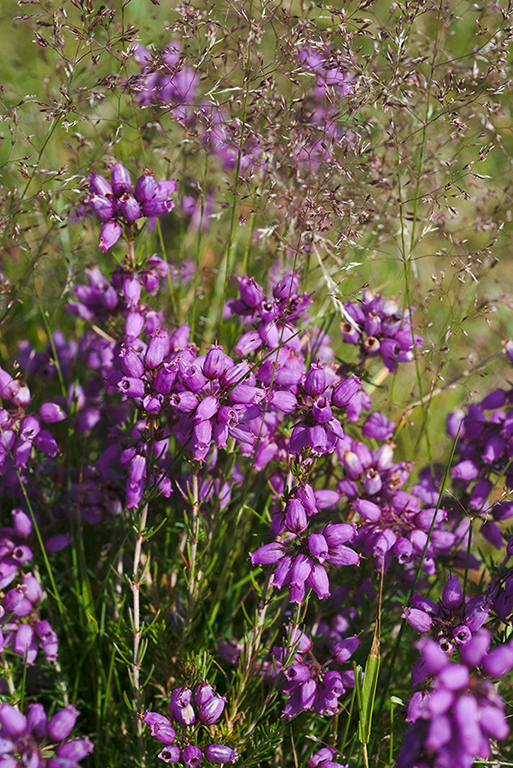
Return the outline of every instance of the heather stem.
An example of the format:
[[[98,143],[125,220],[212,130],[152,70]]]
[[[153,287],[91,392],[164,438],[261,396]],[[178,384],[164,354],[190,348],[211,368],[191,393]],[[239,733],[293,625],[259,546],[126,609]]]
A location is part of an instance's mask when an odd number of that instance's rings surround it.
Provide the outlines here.
[[[232,700],[232,708],[229,720],[231,726],[237,713],[239,705],[245,694],[245,688],[251,672],[252,667],[253,655],[257,647],[263,631],[266,613],[269,604],[268,595],[273,575],[273,571],[267,573],[263,586],[261,597],[254,623],[249,634],[247,644],[245,644],[244,655],[241,659],[242,672],[239,681],[237,693]]]
[[[129,264],[131,269],[135,269],[135,259],[134,244],[133,240],[129,240],[128,243],[128,247],[129,251],[128,254]]]
[[[15,696],[15,688],[12,675],[12,671],[5,658],[2,653],[3,669],[4,671],[3,678],[6,682],[10,696]]]
[[[189,556],[189,569],[190,575],[188,585],[188,599],[186,623],[186,627],[188,627],[194,610],[195,600],[195,592],[199,578],[199,574],[196,574],[196,568],[197,548],[199,536],[199,498],[198,469],[197,467],[193,470],[191,489],[192,497],[192,514],[191,525],[192,535],[190,543]]]
[[[132,666],[135,709],[137,720],[137,737],[141,764],[144,765],[145,760],[142,736],[142,723],[138,716],[140,711],[141,698],[140,685],[140,658],[141,638],[142,634],[141,630],[140,609],[140,587],[144,577],[144,572],[139,578],[139,570],[140,564],[148,511],[148,503],[146,503],[141,511],[135,548],[131,587],[133,596],[133,628],[134,632],[133,651],[133,662]]]

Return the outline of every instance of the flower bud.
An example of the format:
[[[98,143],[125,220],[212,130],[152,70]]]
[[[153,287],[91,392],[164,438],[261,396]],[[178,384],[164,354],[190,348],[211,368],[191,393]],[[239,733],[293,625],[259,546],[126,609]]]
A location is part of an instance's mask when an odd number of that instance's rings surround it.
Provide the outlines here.
[[[129,485],[134,486],[146,477],[146,460],[144,456],[138,454],[135,456],[130,464],[129,471]]]
[[[133,307],[136,306],[140,298],[142,287],[138,275],[127,276],[123,281],[122,288],[123,296],[129,307]]]
[[[47,423],[53,423],[61,421],[66,418],[66,414],[62,408],[58,404],[51,402],[46,402],[41,405],[39,411],[39,415],[42,420]]]
[[[177,378],[177,370],[172,368],[168,365],[164,364],[164,366],[157,371],[153,383],[153,389],[160,394],[168,394],[171,390]]]
[[[350,378],[339,383],[334,389],[332,393],[332,404],[338,408],[346,407],[360,388],[360,380],[355,376],[351,376]]]
[[[490,645],[491,635],[489,631],[485,629],[480,629],[464,644],[459,649],[461,659],[467,666],[472,667],[480,665]]]
[[[105,221],[109,221],[114,215],[114,206],[113,201],[102,195],[94,194],[86,199],[86,202],[96,214],[99,218]]]
[[[51,740],[56,741],[62,741],[67,738],[74,726],[79,713],[73,706],[69,705],[64,709],[56,713],[51,719],[48,724],[48,735]]]
[[[175,180],[163,180],[155,183],[155,188],[154,199],[160,199],[158,200],[168,199],[177,189],[177,185]],[[174,207],[174,202],[170,201],[171,203],[171,207]]]
[[[216,764],[222,764],[231,762],[235,762],[238,758],[238,753],[233,749],[224,745],[214,743],[207,745],[204,749],[204,757],[210,762]]]
[[[90,186],[90,190],[92,194],[102,195],[106,197],[111,196],[113,194],[111,185],[108,183],[104,177],[97,173],[89,173],[87,177]]]
[[[140,379],[144,373],[144,364],[133,348],[127,347],[122,347],[119,352],[119,358],[121,369],[126,376],[131,378]]]
[[[137,338],[140,334],[144,327],[145,321],[144,316],[138,312],[134,311],[128,313],[126,321],[125,331],[126,337]]]
[[[241,299],[248,307],[255,308],[259,306],[259,305],[265,298],[263,291],[253,277],[245,276],[239,278],[239,291]]]
[[[363,499],[356,499],[353,504],[354,509],[366,520],[370,522],[375,522],[381,519],[382,511],[380,507],[373,502]]]
[[[324,768],[325,765],[331,763],[333,758],[336,753],[335,748],[331,747],[324,747],[320,749],[320,750],[313,754],[307,764],[308,768]]]
[[[268,398],[268,402],[276,409],[285,413],[293,413],[297,406],[297,399],[294,393],[287,391],[278,390],[271,392]]]
[[[16,708],[4,702],[0,706],[0,724],[4,732],[8,737],[15,738],[21,735],[27,729],[27,721],[24,715]]]
[[[175,204],[169,200],[161,200],[153,198],[142,203],[142,212],[145,216],[153,218],[155,217],[159,217],[171,211]]]
[[[273,586],[279,589],[290,582],[291,575],[292,557],[288,556],[282,556],[274,573],[273,582]]]
[[[331,648],[331,652],[334,658],[338,663],[342,664],[350,659],[360,645],[360,640],[355,634],[354,636],[348,637],[340,641],[334,643]]]
[[[402,617],[415,629],[420,632],[427,632],[433,627],[433,620],[431,616],[420,609],[412,608],[405,608],[403,612]]]
[[[128,170],[124,167],[122,163],[117,163],[112,167],[111,174],[111,184],[113,192],[116,197],[119,197],[125,193],[130,193],[132,186],[131,179]]]
[[[454,479],[460,479],[464,481],[468,481],[476,478],[479,474],[479,469],[473,461],[467,459],[459,462],[451,470],[451,477]]]
[[[326,375],[324,367],[319,365],[313,365],[306,375],[303,387],[307,394],[313,397],[322,393],[326,387]]]
[[[202,763],[202,752],[200,748],[196,746],[192,745],[188,745],[183,749],[182,754],[182,762],[190,768],[194,768]]]
[[[200,402],[196,410],[194,417],[194,422],[209,420],[216,414],[219,409],[219,401],[215,396],[209,395]]]
[[[15,587],[6,593],[2,601],[2,607],[7,614],[12,613],[17,616],[27,616],[32,610],[32,605],[29,600],[25,597],[25,591],[20,587]]]
[[[233,362],[229,356],[224,352],[220,346],[214,346],[207,352],[203,366],[203,374],[209,379],[214,379],[218,378],[229,368],[233,365]]]
[[[169,353],[170,349],[170,342],[169,335],[166,331],[160,330],[153,335],[148,344],[145,355],[145,363],[148,368],[154,369],[158,368]]]
[[[169,745],[173,743],[176,737],[176,732],[168,718],[162,716],[158,716],[158,721],[156,718],[156,713],[146,713],[149,715],[154,717],[148,718],[144,717],[143,719],[150,725],[150,729],[151,735],[164,744]]]
[[[12,510],[13,526],[15,531],[17,535],[23,538],[26,538],[31,535],[33,529],[33,525],[31,519],[26,513],[19,509],[14,509],[16,510]]]
[[[23,590],[28,600],[34,605],[40,602],[43,596],[42,588],[36,578],[31,574],[25,574],[23,577]]]
[[[194,693],[195,704],[199,707],[207,703],[215,694],[213,687],[209,683],[204,682],[196,686]]]
[[[318,533],[314,533],[308,536],[308,547],[311,554],[314,557],[321,563],[325,561],[328,555],[328,543],[324,535]]]
[[[94,749],[94,745],[89,739],[85,738],[86,739],[76,739],[59,746],[56,750],[56,756],[71,761],[75,763],[82,759]]]
[[[54,553],[59,552],[71,544],[72,540],[71,536],[68,532],[67,534],[57,534],[53,536],[46,539],[44,543],[46,552],[50,553]]]
[[[58,651],[58,639],[56,634],[46,619],[37,623],[35,627],[37,633],[40,639],[43,650],[48,660],[53,661],[57,659]]]
[[[122,226],[116,221],[108,221],[103,226],[100,232],[99,243],[99,248],[105,253],[118,241],[122,234]]]
[[[196,716],[191,703],[192,697],[192,691],[185,687],[174,688],[172,693],[169,707],[170,709],[171,717],[182,726],[185,727],[191,725],[195,722]]]
[[[483,659],[482,666],[486,674],[492,677],[502,678],[513,666],[513,647],[509,644],[507,645],[502,645],[491,650]]]
[[[208,701],[199,707],[198,714],[199,720],[205,725],[211,725],[217,722],[223,713],[225,707],[226,699],[215,693]]]
[[[449,576],[444,586],[441,601],[444,607],[448,610],[456,610],[463,604],[463,593],[458,578]]]
[[[241,335],[234,349],[235,354],[241,357],[248,355],[257,350],[262,346],[262,340],[259,331],[255,330],[251,330]]]
[[[324,599],[330,595],[329,582],[328,576],[326,570],[322,564],[318,563],[314,563],[311,571],[307,579],[307,583],[314,591],[320,599]]]
[[[278,542],[272,542],[262,546],[254,552],[250,554],[252,564],[274,564],[284,557],[285,552],[282,544]]]
[[[308,524],[306,512],[301,502],[297,499],[292,499],[288,502],[285,518],[285,526],[292,532],[298,534],[305,530]]]
[[[14,652],[26,660],[28,666],[34,663],[37,654],[37,641],[34,641],[34,628],[28,624],[20,624],[15,636],[14,643]]]
[[[41,704],[35,703],[37,704],[30,704],[27,719],[27,730],[30,731],[37,740],[42,740],[46,738],[47,732],[47,717],[44,708]]]
[[[137,180],[134,191],[134,195],[138,202],[142,203],[152,198],[155,193],[156,187],[153,173],[146,170],[142,176]]]
[[[127,222],[132,223],[142,216],[141,208],[135,197],[125,192],[119,200],[116,209],[117,214],[122,216]]]
[[[347,542],[354,538],[355,534],[355,528],[352,524],[342,523],[331,523],[326,525],[324,529],[323,534],[327,543],[330,548],[338,547],[339,545]]]

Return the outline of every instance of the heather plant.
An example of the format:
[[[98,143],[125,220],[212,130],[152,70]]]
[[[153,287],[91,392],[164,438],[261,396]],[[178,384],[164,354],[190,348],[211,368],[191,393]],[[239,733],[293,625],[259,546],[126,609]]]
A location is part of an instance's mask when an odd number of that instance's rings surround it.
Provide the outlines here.
[[[0,768],[53,768],[231,764],[248,768],[462,767],[510,763],[513,592],[511,319],[510,312],[511,153],[512,5],[505,0],[489,6],[427,2],[249,2],[161,4],[156,0],[46,2],[9,0],[3,9],[1,189],[0,335]]]

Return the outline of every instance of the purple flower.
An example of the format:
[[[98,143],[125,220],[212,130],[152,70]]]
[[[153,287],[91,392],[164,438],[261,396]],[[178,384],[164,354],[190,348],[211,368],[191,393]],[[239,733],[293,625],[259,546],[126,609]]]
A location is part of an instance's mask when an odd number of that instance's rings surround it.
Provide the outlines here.
[[[173,743],[176,736],[176,732],[168,718],[152,712],[147,711],[142,718],[150,727],[151,735],[163,743],[169,745]]]
[[[200,748],[192,745],[188,745],[183,749],[181,758],[184,764],[192,768],[201,764],[202,760],[202,752]]]
[[[407,733],[397,762],[398,768],[412,768],[419,765],[428,764],[438,768],[451,764],[469,768],[477,757],[485,759],[490,755],[490,739],[505,738],[509,730],[504,713],[504,703],[491,682],[483,678],[475,666],[480,663],[494,667],[497,659],[496,671],[502,674],[513,667],[513,657],[509,646],[502,646],[487,653],[491,635],[485,630],[481,630],[462,647],[461,658],[463,664],[453,664],[434,641],[425,639],[419,645],[426,670],[433,676],[432,690],[421,696],[415,694],[408,711],[408,720],[413,723]]]
[[[205,702],[198,706],[198,717],[202,724],[207,725],[211,725],[217,722],[221,716],[224,710],[226,702],[226,699],[215,693]]]
[[[341,325],[342,337],[347,343],[359,345],[362,360],[379,354],[390,371],[395,372],[398,362],[408,362],[414,359],[414,348],[422,345],[422,339],[412,333],[411,320],[411,314],[409,310],[401,313],[396,302],[392,300],[385,301],[382,296],[366,289],[363,295],[361,305],[351,302],[345,302],[344,307],[346,315],[346,321]]]
[[[212,763],[217,764],[233,763],[237,760],[239,756],[236,750],[224,745],[218,744],[209,744],[203,749],[205,758]]]
[[[116,221],[107,221],[102,227],[100,233],[99,244],[98,246],[104,253],[112,247],[119,240],[122,235],[122,228],[120,223]]]
[[[27,717],[14,707],[4,702],[0,707],[0,764],[5,768],[16,768],[21,765],[33,768],[48,765],[48,768],[72,768],[93,750],[93,745],[89,739],[77,739],[56,745],[49,742],[63,742],[69,734],[74,724],[78,713],[71,706],[55,714],[49,722],[41,704],[30,704]],[[55,750],[55,757],[47,758],[48,746]],[[5,759],[13,757],[8,763]]]
[[[130,175],[127,169],[123,165],[122,163],[117,163],[113,165],[111,172],[111,185],[113,193],[117,197],[121,197],[123,194],[131,192],[132,186]]]
[[[172,719],[182,726],[188,726],[194,723],[196,719],[196,715],[192,705],[192,691],[186,687],[179,687],[174,689],[172,693],[169,707]]]

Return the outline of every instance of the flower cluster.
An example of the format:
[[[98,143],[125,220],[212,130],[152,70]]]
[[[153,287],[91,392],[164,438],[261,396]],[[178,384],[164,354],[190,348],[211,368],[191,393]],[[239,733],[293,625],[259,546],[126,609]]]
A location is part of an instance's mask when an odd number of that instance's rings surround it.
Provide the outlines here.
[[[20,509],[12,511],[13,526],[0,529],[0,589],[5,591],[0,603],[0,653],[10,649],[23,658],[29,666],[36,660],[40,644],[48,661],[55,661],[58,653],[58,638],[48,621],[40,618],[39,607],[43,594],[39,581],[30,573],[23,573],[23,568],[34,556],[29,545],[33,532],[33,523],[29,516]],[[55,551],[69,540],[58,535],[48,539],[44,544],[48,552]],[[6,587],[12,584],[17,579],[17,584],[7,591]]]
[[[308,448],[310,454],[317,456],[327,453],[332,453],[344,437],[344,433],[340,423],[333,413],[333,408],[346,408],[357,393],[360,387],[360,381],[354,376],[336,383],[338,377],[332,376],[335,381],[335,386],[329,386],[327,379],[327,370],[325,366],[315,365],[309,369],[302,382],[300,403],[297,409],[302,417],[292,430],[289,449],[291,453],[296,454]]]
[[[466,643],[459,648],[461,664],[452,663],[449,657],[436,642],[426,639],[420,641],[421,661],[426,674],[432,677],[432,690],[414,694],[410,702],[407,720],[413,724],[408,731],[403,742],[403,748],[397,762],[398,768],[415,768],[420,765],[435,768],[471,768],[476,758],[487,759],[490,755],[490,739],[504,739],[510,730],[504,714],[504,703],[492,682],[482,674],[498,679],[513,667],[513,648],[511,644],[501,646],[489,651],[491,635],[486,629],[481,629]]]
[[[404,608],[403,616],[410,625],[422,633],[431,632],[434,637],[444,651],[449,652],[469,641],[473,634],[481,628],[488,618],[491,605],[489,600],[481,595],[471,599],[465,598],[458,577],[449,576],[444,586],[442,596],[437,603],[416,593],[412,597],[410,603],[411,607]]]
[[[470,344],[482,351],[494,338],[479,334],[488,271],[508,245],[497,235],[513,204],[513,187],[492,171],[510,152],[507,98],[513,78],[511,0],[494,3],[318,3],[101,3],[73,0],[74,9],[19,0],[27,12],[15,17],[17,39],[29,32],[40,52],[42,90],[33,98],[24,79],[5,90],[0,234],[0,768],[78,768],[82,765],[276,766],[330,768],[391,763],[400,768],[470,768],[476,759],[512,764],[511,705],[500,696],[513,681],[513,391],[509,383],[485,396],[488,360],[463,371]],[[435,435],[448,392],[444,370],[467,391],[468,404],[448,416],[446,444]],[[416,686],[405,719],[394,710],[410,679]],[[76,736],[76,696],[83,701],[88,718],[80,738]],[[490,349],[494,366],[513,361],[513,340],[504,340],[502,360]],[[87,733],[93,721],[99,729],[96,762]],[[504,295],[499,336],[511,335]],[[371,674],[377,644],[385,675]],[[508,739],[499,758],[496,740]]]
[[[253,168],[258,168],[261,175],[265,169],[265,163],[262,156],[262,142],[251,138],[249,126],[245,126],[245,136],[241,146],[241,127],[232,121],[225,109],[213,102],[203,101],[197,113],[197,117],[202,129],[202,138],[204,146],[221,162],[223,169],[235,169],[239,166],[240,173],[247,172]]]
[[[338,490],[349,502],[361,520],[354,543],[359,550],[374,557],[378,570],[383,561],[386,569],[395,558],[408,571],[412,562],[419,562],[427,546],[422,566],[426,573],[433,573],[435,569],[435,558],[451,553],[460,540],[461,532],[448,530],[446,512],[433,506],[423,506],[418,496],[403,489],[413,467],[410,462],[394,462],[393,447],[388,442],[376,449],[371,449],[363,443],[345,436],[336,448],[345,477],[338,482]],[[433,530],[428,539],[432,524]]]
[[[289,696],[283,711],[285,718],[291,719],[303,711],[312,709],[319,714],[331,716],[337,714],[339,707],[338,699],[349,689],[354,687],[354,672],[350,670],[339,671],[338,667],[348,661],[361,643],[356,636],[330,642],[330,651],[325,660],[319,660],[313,653],[313,641],[306,633],[296,630],[291,633],[290,649],[276,646],[272,649],[272,663],[268,671],[273,677],[278,675],[281,690]]]
[[[55,457],[59,451],[56,441],[49,431],[42,427],[42,423],[54,423],[62,420],[66,417],[63,409],[54,402],[44,402],[37,412],[29,412],[32,397],[29,387],[19,379],[15,379],[7,372],[0,368],[0,476],[3,476],[3,482],[8,485],[17,484],[17,474],[25,469],[34,448],[51,457]]]
[[[320,41],[316,46],[311,45],[301,51],[299,58],[305,69],[315,73],[316,77],[314,83],[313,92],[321,98],[325,98],[327,89],[332,88],[341,96],[345,96],[350,95],[353,91],[353,86],[354,76],[349,70],[347,66],[342,66],[340,62],[336,60],[334,52],[330,50]]]
[[[0,763],[3,768],[24,768],[28,766],[40,768],[73,768],[94,749],[92,743],[88,738],[66,741],[74,726],[79,712],[71,705],[59,711],[49,719],[42,705],[37,703],[29,705],[27,716],[16,708],[5,702],[0,705]]]
[[[226,316],[237,315],[244,319],[245,325],[254,324],[260,332],[260,339],[253,331],[252,336],[243,335],[235,346],[241,350],[241,354],[245,355],[261,347],[266,339],[265,331],[273,324],[277,324],[281,329],[286,324],[294,323],[305,313],[311,301],[311,294],[298,294],[299,275],[289,271],[281,280],[276,281],[272,288],[272,296],[268,297],[262,288],[252,276],[244,275],[238,279],[239,298],[227,301],[225,312]],[[288,340],[288,333],[280,342],[285,344]]]
[[[185,63],[185,57],[178,42],[170,42],[163,51],[151,50],[139,44],[134,52],[134,58],[141,70],[140,74],[130,78],[128,85],[135,92],[137,101],[144,106],[155,105],[167,108],[171,117],[186,127],[200,126],[200,133],[204,147],[220,160],[224,169],[236,168],[240,158],[240,167],[242,171],[258,162],[262,169],[261,148],[258,142],[246,139],[242,152],[239,132],[226,111],[215,102],[199,97],[197,92],[200,79],[195,67]],[[186,212],[186,204],[184,199],[184,208]]]
[[[348,301],[344,303],[345,320],[341,325],[342,338],[345,342],[359,347],[361,361],[377,356],[381,357],[385,366],[393,373],[396,369],[398,363],[414,361],[415,347],[421,347],[424,339],[413,333],[410,310],[401,311],[396,301],[392,299],[385,300],[382,296],[367,289],[364,293],[360,304]]]
[[[330,586],[326,566],[338,567],[359,564],[359,555],[347,544],[355,539],[355,526],[345,523],[318,523],[319,509],[332,507],[338,498],[338,493],[328,490],[316,491],[307,483],[291,488],[277,504],[273,505],[270,533],[278,540],[263,545],[251,554],[252,565],[270,565],[277,564],[272,583],[278,589],[288,586],[290,602],[297,603],[304,601],[307,588],[312,588],[320,599],[330,596]],[[274,481],[276,490],[284,492],[284,487],[277,476]],[[311,530],[317,522],[318,531]]]
[[[212,438],[217,447],[226,447],[229,435],[244,442],[254,443],[256,439],[247,423],[260,413],[259,405],[266,395],[265,391],[256,385],[256,379],[246,363],[236,364],[220,347],[214,346],[203,356],[198,356],[196,348],[184,347],[190,329],[183,327],[171,335],[163,329],[156,331],[140,353],[135,347],[124,346],[119,349],[117,362],[110,381],[123,395],[140,405],[145,412],[157,415],[164,407],[179,443],[189,447],[195,460],[203,460],[209,452]]]
[[[172,692],[169,708],[171,718],[169,718],[147,710],[142,719],[150,728],[151,735],[165,745],[158,756],[166,763],[179,763],[190,768],[200,765],[203,759],[215,764],[233,763],[239,758],[236,750],[223,744],[213,743],[198,745],[191,741],[197,741],[199,728],[212,726],[218,722],[225,708],[226,699],[215,692],[208,683],[201,683],[193,690],[184,686],[175,688]],[[181,731],[176,731],[177,726]]]
[[[458,436],[456,451],[457,461],[451,470],[451,476],[460,490],[462,503],[469,506],[476,513],[490,512],[491,516],[484,523],[481,529],[482,533],[494,546],[500,549],[505,544],[498,522],[513,516],[513,503],[505,501],[495,505],[490,511],[485,508],[494,484],[494,477],[504,476],[507,487],[513,487],[513,470],[511,463],[513,444],[513,412],[510,408],[513,397],[513,390],[498,389],[490,393],[478,403],[470,404],[466,412],[458,410],[447,416],[447,431],[454,440]]]
[[[110,183],[98,173],[88,174],[89,193],[85,201],[93,211],[104,223],[100,232],[99,248],[106,253],[121,237],[124,229],[130,242],[133,238],[135,222],[142,217],[157,218],[169,212],[175,207],[171,196],[176,190],[176,184],[174,180],[156,182],[153,173],[148,171],[139,177],[133,189],[129,172],[122,163],[116,163],[112,166]]]
[[[354,91],[354,77],[346,62],[338,61],[333,50],[319,42],[317,46],[309,46],[300,51],[298,59],[301,67],[309,77],[308,82],[309,87],[295,116],[295,121],[301,128],[297,133],[297,137],[292,154],[297,163],[307,166],[309,170],[316,170],[321,164],[332,159],[336,148],[342,144],[348,132],[341,123],[339,104]]]
[[[137,100],[141,105],[158,104],[168,106],[174,116],[184,122],[189,116],[188,107],[193,101],[199,79],[193,67],[185,64],[179,44],[173,41],[161,52],[153,52],[144,46],[138,45],[134,52],[134,57],[142,72],[132,81],[131,86],[136,93]]]

